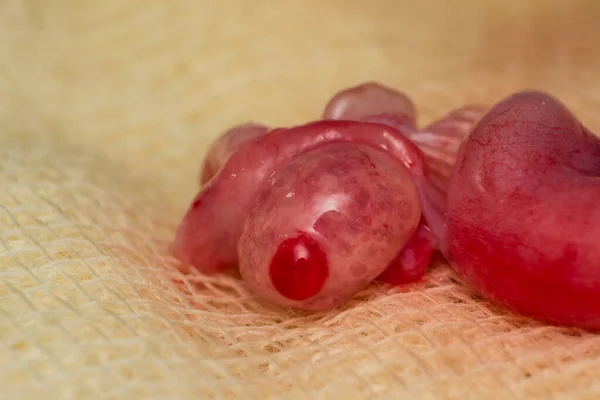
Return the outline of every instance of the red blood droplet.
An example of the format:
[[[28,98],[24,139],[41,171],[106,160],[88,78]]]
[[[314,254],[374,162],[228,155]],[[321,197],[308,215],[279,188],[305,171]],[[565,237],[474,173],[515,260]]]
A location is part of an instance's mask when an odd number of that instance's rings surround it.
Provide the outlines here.
[[[271,261],[270,268],[270,278],[276,290],[282,295],[291,300],[302,301],[314,296],[320,292],[329,276],[329,269],[326,255],[319,244],[305,232],[295,237],[284,240],[278,247]]]

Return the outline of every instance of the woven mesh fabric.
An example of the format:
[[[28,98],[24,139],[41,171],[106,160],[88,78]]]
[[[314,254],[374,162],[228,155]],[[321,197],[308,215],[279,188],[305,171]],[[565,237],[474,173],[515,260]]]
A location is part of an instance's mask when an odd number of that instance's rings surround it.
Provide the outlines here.
[[[531,88],[546,90],[563,100],[590,128],[600,132],[600,3],[596,1],[455,1],[333,0],[329,1],[163,0],[130,1],[2,0],[0,10],[0,399],[196,399],[203,398],[284,399],[447,399],[600,399],[600,337],[579,330],[546,326],[503,311],[472,295],[446,265],[436,265],[421,283],[398,289],[370,286],[339,311],[303,314],[276,308],[253,296],[234,273],[207,277],[178,264],[167,252],[174,230],[198,186],[199,167],[208,144],[226,127],[248,120],[283,126],[317,118],[329,97],[340,88],[373,79],[404,90],[416,102],[423,123],[467,102],[494,102],[514,91]]]

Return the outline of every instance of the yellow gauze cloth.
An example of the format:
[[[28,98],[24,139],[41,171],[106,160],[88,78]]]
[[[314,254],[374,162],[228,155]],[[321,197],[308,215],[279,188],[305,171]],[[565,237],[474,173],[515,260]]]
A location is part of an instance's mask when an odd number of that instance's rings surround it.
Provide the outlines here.
[[[226,128],[251,119],[275,126],[301,123],[317,118],[329,97],[344,87],[375,80],[402,90],[415,101],[422,124],[468,102],[493,103],[520,89],[542,89],[560,98],[592,129],[600,133],[600,3],[596,0],[460,1],[255,0],[142,1],[0,0],[0,399],[336,399],[600,399],[600,337],[576,330],[548,326],[508,313],[472,296],[448,266],[436,266],[421,283],[398,289],[371,286],[340,310],[315,314],[286,311],[259,300],[235,275],[204,276],[177,263],[167,252],[177,224],[198,189],[200,166],[208,144]]]

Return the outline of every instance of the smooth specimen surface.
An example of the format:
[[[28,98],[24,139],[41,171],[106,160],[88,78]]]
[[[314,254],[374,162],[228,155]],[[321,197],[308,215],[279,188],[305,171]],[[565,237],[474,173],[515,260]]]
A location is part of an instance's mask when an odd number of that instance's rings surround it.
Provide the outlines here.
[[[450,183],[448,199],[448,255],[455,267],[472,287],[487,298],[522,314],[549,322],[600,329],[600,206],[600,143],[560,101],[546,94],[537,92],[522,92],[509,97],[499,103],[486,114],[462,145]]]
[[[417,130],[415,107],[405,94],[375,83],[366,83],[339,92],[327,103],[321,120],[294,127],[273,129],[254,123],[232,127],[212,144],[203,167],[201,179],[202,187],[180,225],[172,250],[178,258],[206,273],[213,273],[238,266],[242,276],[255,293],[280,305],[314,310],[331,308],[340,305],[375,279],[395,285],[417,281],[424,275],[433,252],[446,242],[445,212],[446,180],[460,142],[479,114],[475,107],[456,110],[421,131]]]
[[[300,156],[275,173],[258,198],[257,205],[245,222],[238,248],[240,271],[247,283],[265,297],[281,304],[312,309],[327,309],[341,304],[381,274],[415,231],[421,216],[420,201],[416,187],[407,169],[383,151],[372,147],[353,143],[335,143],[319,147]],[[297,293],[316,286],[313,277],[322,277],[323,263],[328,267],[329,275],[321,290],[310,291],[311,296],[298,297]],[[285,257],[278,256],[289,239],[304,242],[290,261],[288,250],[284,250]],[[280,278],[272,280],[287,271],[286,283]],[[326,254],[326,261],[322,260],[320,252]],[[293,291],[288,286],[298,286]]]

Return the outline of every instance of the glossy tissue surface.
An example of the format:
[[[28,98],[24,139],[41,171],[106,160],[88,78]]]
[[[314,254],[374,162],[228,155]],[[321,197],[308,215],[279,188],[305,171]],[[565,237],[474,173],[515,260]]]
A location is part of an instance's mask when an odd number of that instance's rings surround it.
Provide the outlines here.
[[[258,198],[257,204],[245,222],[239,244],[240,272],[248,284],[267,298],[282,304],[301,305],[292,301],[303,301],[304,308],[329,308],[346,300],[383,272],[386,267],[415,231],[421,215],[418,193],[409,173],[400,163],[390,162],[388,154],[378,149],[347,143],[336,143],[319,147],[300,156],[275,173],[265,189]]]
[[[600,141],[586,129],[562,103],[547,94],[536,92],[522,92],[500,102],[485,115],[462,145],[452,176],[448,198],[448,221],[449,259],[470,285],[487,298],[525,315],[549,322],[598,329],[600,322]]]
[[[375,279],[395,286],[417,281],[425,274],[433,253],[439,251],[454,267],[469,287],[489,300],[521,314],[547,322],[600,329],[600,142],[561,102],[546,93],[527,91],[516,93],[488,109],[473,104],[451,111],[444,117],[418,129],[415,107],[405,94],[375,83],[366,83],[338,92],[326,105],[321,119],[304,125],[274,129],[253,123],[232,128],[213,143],[202,170],[202,187],[181,224],[173,249],[178,258],[209,274],[236,266],[253,292],[281,306],[322,311],[342,304]]]
[[[315,310],[329,309],[342,304],[375,279],[395,285],[417,281],[425,274],[431,256],[445,241],[445,210],[446,183],[460,141],[482,112],[475,107],[456,110],[428,127],[417,129],[415,107],[405,94],[375,83],[366,83],[338,92],[326,105],[321,119],[302,125],[285,128],[270,128],[254,122],[234,127],[219,137],[210,148],[202,169],[201,188],[180,225],[173,249],[177,257],[206,273],[215,273],[236,266],[250,288],[260,296],[282,306]]]

